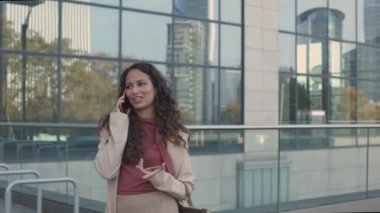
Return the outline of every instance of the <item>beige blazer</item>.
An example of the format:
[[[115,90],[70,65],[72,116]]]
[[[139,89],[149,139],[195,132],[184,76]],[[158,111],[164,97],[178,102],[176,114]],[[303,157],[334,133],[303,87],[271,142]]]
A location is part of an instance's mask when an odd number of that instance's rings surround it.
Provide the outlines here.
[[[118,112],[112,112],[110,115],[110,131],[103,129],[100,133],[100,142],[98,146],[98,150],[94,162],[95,167],[100,176],[107,180],[108,194],[108,199],[105,212],[108,213],[116,213],[117,186],[119,175],[119,169],[121,164],[123,152],[124,150],[128,135],[129,120],[128,115]],[[191,168],[187,145],[188,135],[182,132],[181,135],[186,141],[186,146],[178,146],[170,142],[167,143],[167,150],[172,160],[174,172],[174,176],[165,171],[162,171],[150,178],[149,180],[157,190],[164,191],[182,203],[187,199],[184,182],[185,183],[191,195],[194,188],[194,176]]]

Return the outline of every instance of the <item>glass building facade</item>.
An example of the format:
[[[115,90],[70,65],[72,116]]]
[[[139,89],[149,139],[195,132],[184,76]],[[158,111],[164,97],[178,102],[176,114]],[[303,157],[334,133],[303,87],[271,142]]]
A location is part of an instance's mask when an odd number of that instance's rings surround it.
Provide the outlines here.
[[[96,0],[60,1],[49,0],[45,1],[28,1],[2,2],[0,10],[2,15],[0,48],[1,64],[0,121],[72,122],[93,122],[99,119],[99,115],[103,114],[110,110],[115,99],[118,77],[125,68],[137,61],[147,61],[156,65],[170,82],[183,114],[186,124],[242,124],[242,116],[242,31],[241,2],[225,0],[198,1],[180,0],[149,1],[131,0]]]
[[[379,77],[379,47],[380,29],[374,21],[379,19],[380,2],[375,0],[310,0],[279,0],[279,43],[280,103],[280,122],[285,124],[292,123],[346,123],[379,122],[379,95],[377,94]]]
[[[104,207],[106,184],[98,176],[91,163],[97,150],[96,123],[102,115],[110,111],[115,101],[119,77],[125,68],[136,62],[146,61],[155,65],[167,79],[175,95],[185,123],[191,130],[190,150],[192,167],[196,177],[196,189],[193,195],[195,204],[215,212],[278,212],[380,196],[380,158],[378,122],[380,118],[380,40],[380,0],[46,0],[0,1],[0,161],[17,168],[39,170],[44,177],[70,176],[78,181],[82,198],[86,199],[82,207],[97,212]],[[70,194],[66,188],[54,187],[43,189],[63,194]],[[350,124],[335,129],[323,124]],[[357,123],[374,124],[370,127],[360,127]]]

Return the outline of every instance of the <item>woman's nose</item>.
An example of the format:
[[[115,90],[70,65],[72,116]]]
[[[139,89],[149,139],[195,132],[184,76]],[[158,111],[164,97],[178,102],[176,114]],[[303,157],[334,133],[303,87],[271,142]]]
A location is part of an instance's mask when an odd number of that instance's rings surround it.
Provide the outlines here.
[[[139,91],[138,87],[132,87],[132,92],[131,90],[132,94],[134,94],[139,92]]]

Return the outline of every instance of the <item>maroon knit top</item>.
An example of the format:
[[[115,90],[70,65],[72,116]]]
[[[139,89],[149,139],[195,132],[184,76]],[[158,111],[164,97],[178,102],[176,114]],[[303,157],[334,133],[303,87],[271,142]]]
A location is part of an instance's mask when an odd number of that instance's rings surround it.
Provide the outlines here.
[[[173,173],[172,163],[169,155],[166,149],[166,144],[162,141],[156,125],[153,120],[143,119],[140,118],[140,123],[143,132],[143,136],[141,141],[142,145],[142,153],[141,157],[143,158],[144,162],[144,168],[158,166],[165,162],[165,170],[170,173]],[[120,195],[133,195],[156,191],[156,190],[149,180],[143,179],[141,171],[133,164],[128,163],[123,161],[120,168],[117,193]]]

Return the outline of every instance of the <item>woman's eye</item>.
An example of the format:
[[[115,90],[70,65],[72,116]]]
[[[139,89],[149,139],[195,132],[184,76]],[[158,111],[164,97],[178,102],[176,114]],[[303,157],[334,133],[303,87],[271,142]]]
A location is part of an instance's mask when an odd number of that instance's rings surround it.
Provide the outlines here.
[[[130,89],[132,87],[130,86],[126,86],[126,89]]]
[[[144,82],[141,82],[137,85],[142,86],[146,85],[145,84]]]

